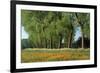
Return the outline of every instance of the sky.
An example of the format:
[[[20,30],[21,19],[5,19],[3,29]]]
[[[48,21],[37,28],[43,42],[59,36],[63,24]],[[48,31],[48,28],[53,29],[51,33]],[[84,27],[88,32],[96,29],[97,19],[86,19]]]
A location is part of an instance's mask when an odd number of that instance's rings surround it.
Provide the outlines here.
[[[76,30],[75,37],[74,36],[74,41],[77,41],[80,36],[81,38],[81,30],[79,26]]]
[[[21,29],[21,36],[22,34],[21,38],[24,39],[28,39],[29,35],[28,34],[25,30],[23,26]]]
[[[29,35],[28,34],[25,30],[23,26],[22,27],[21,29],[22,33],[21,31],[22,37],[20,38],[24,39],[28,39]],[[76,30],[75,37],[74,36],[74,41],[77,41],[78,39],[81,35],[80,29],[79,26]]]

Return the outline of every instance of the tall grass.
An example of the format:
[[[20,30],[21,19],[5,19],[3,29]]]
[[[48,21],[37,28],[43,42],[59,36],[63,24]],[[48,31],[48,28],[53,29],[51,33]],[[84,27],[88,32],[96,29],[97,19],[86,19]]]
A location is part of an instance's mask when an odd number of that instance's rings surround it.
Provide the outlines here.
[[[38,48],[33,49],[29,48],[31,49],[26,49],[21,51],[21,62],[24,63],[35,62],[39,62],[54,61],[62,61],[77,60],[85,60],[90,59],[90,49],[69,49],[65,48],[61,49],[44,49],[46,48],[42,49],[36,49]]]

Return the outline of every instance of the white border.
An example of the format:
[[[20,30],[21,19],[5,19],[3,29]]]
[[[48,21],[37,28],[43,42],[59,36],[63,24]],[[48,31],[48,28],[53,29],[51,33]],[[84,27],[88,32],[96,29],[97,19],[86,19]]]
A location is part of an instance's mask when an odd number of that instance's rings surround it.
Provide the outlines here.
[[[17,69],[24,68],[32,68],[47,67],[61,66],[65,66],[78,65],[85,65],[94,64],[94,10],[92,9],[78,8],[63,7],[58,7],[44,6],[27,5],[16,5],[16,67]],[[20,43],[21,36],[20,38],[21,34],[21,31],[20,33],[21,29],[21,9],[30,10],[34,10],[49,11],[57,11],[72,12],[79,12],[86,13],[90,13],[90,32],[91,30],[90,35],[90,43],[91,41],[90,46],[90,60],[86,60],[74,61],[67,61],[53,62],[44,62],[38,63],[40,62],[36,63],[21,63],[21,50],[20,46],[21,48],[21,41]]]

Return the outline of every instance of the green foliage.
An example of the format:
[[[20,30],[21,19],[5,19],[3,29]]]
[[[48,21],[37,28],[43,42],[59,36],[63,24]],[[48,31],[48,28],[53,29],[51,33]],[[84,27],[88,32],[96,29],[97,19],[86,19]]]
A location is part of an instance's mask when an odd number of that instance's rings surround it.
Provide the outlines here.
[[[89,26],[90,22],[89,18],[90,18],[88,13],[76,13],[72,12],[74,13],[68,12],[61,12],[45,11],[39,11],[25,10],[21,10],[21,19],[22,23],[21,21],[22,26],[24,26],[26,31],[27,31],[29,35],[29,39],[27,40],[29,40],[31,45],[33,46],[31,47],[38,48],[59,48],[66,47],[70,48],[73,46],[71,45],[74,39],[75,34],[75,30],[77,27],[81,27],[82,29],[82,31],[86,37],[90,37],[89,32],[90,34],[90,28]],[[64,40],[63,44],[62,41],[62,40]]]

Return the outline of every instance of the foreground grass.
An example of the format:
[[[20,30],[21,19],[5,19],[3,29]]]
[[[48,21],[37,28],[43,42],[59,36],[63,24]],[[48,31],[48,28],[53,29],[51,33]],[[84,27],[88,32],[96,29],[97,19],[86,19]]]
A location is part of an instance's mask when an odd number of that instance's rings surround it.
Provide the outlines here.
[[[61,49],[26,49],[22,50],[21,55],[21,61],[22,63],[37,62],[52,61],[61,61],[76,60],[86,60],[90,58],[90,49],[70,49],[65,48]]]

